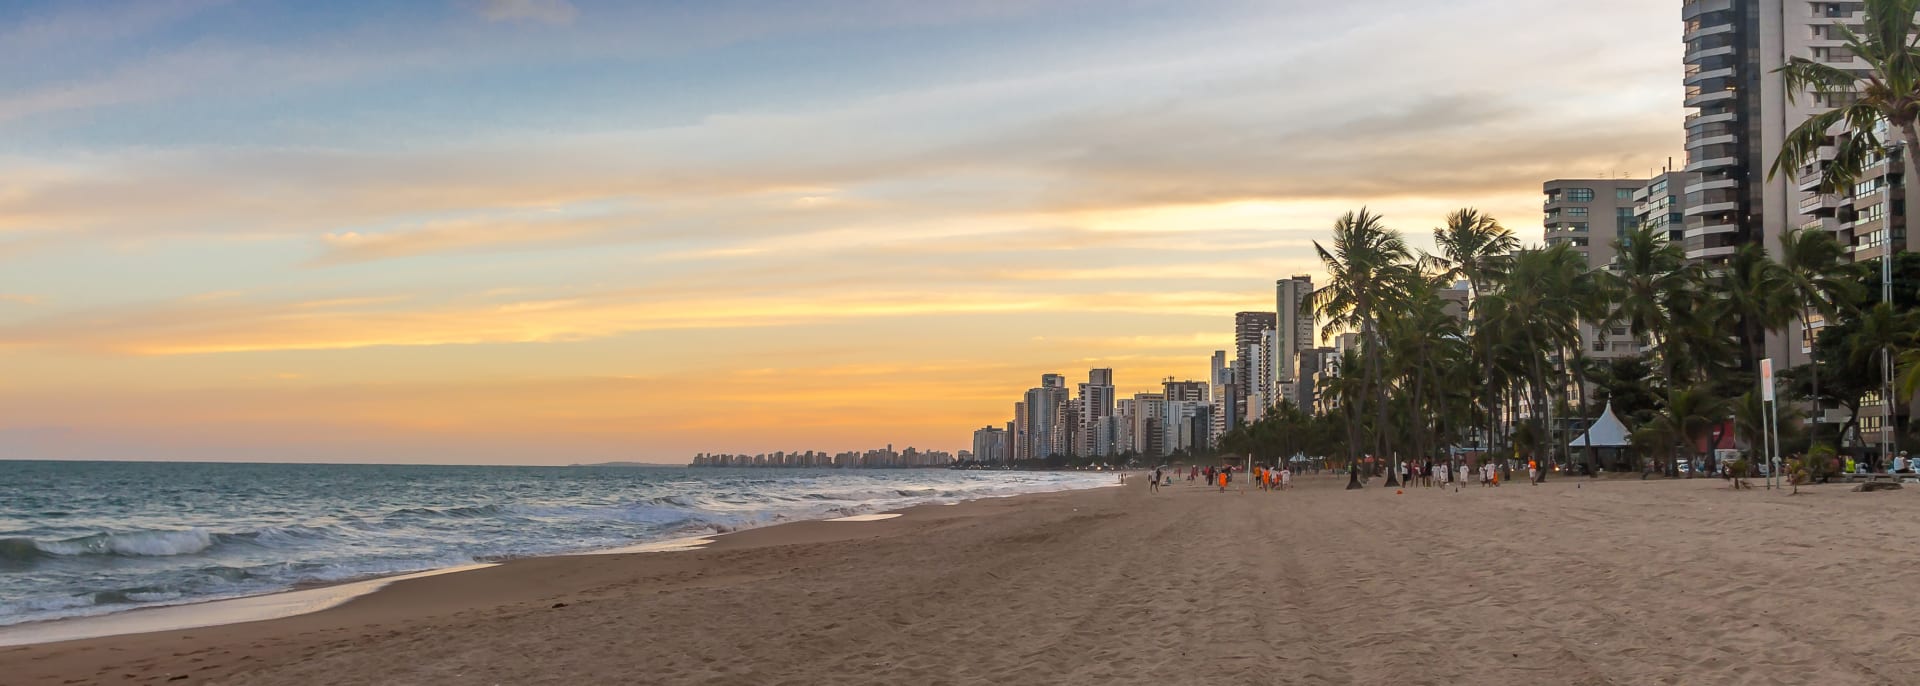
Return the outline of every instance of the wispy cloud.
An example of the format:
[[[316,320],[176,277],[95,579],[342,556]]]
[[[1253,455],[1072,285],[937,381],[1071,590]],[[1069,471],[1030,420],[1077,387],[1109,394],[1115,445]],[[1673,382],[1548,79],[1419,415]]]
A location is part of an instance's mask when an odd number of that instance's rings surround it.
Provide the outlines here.
[[[573,22],[579,11],[567,0],[482,0],[475,6],[480,15],[491,21],[513,21],[522,20],[553,24],[567,24]]]

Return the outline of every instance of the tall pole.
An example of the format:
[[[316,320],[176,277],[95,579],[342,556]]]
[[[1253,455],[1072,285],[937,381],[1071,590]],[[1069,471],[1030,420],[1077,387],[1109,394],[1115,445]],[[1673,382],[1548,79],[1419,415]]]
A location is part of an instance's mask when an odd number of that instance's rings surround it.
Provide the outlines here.
[[[1893,395],[1893,388],[1890,349],[1884,344],[1881,349],[1883,380],[1883,419],[1881,428],[1883,450],[1880,462],[1891,465],[1893,448],[1892,444],[1895,420],[1895,401]],[[1891,263],[1894,253],[1894,246],[1890,227],[1881,260],[1882,284],[1882,299],[1890,310],[1893,306],[1892,300]]]
[[[1883,345],[1881,349],[1883,380],[1882,462],[1890,467],[1894,448],[1894,431],[1896,419],[1890,346]],[[1888,217],[1883,253],[1881,258],[1882,298],[1890,310],[1894,307],[1892,300],[1891,263],[1896,253],[1892,229],[1892,218]],[[1902,159],[1900,163],[1905,165],[1905,140],[1895,144],[1895,151]],[[1889,198],[1893,192],[1889,189]]]

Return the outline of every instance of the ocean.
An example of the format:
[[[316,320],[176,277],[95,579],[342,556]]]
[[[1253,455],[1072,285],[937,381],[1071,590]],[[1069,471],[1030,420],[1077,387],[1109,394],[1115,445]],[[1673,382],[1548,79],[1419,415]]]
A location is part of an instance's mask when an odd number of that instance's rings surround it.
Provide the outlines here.
[[[689,469],[674,467],[547,467],[0,461],[0,625],[275,592],[301,585],[337,582],[521,557],[583,552],[793,521],[854,515],[917,505],[1114,484],[1113,474],[926,470]]]

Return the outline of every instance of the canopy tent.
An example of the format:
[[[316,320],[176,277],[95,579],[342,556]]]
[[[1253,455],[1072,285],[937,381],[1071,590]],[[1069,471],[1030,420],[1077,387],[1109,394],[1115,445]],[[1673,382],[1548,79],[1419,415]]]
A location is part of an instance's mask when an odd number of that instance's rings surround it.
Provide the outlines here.
[[[1629,433],[1626,427],[1615,415],[1609,401],[1600,417],[1584,432],[1567,445],[1576,452],[1569,458],[1578,462],[1583,454],[1590,454],[1597,459],[1601,469],[1626,469],[1631,467],[1625,451],[1630,445]]]
[[[1629,433],[1623,423],[1617,418],[1608,402],[1602,415],[1580,436],[1567,445],[1571,448],[1582,448],[1590,446],[1596,448],[1624,448],[1630,446]]]

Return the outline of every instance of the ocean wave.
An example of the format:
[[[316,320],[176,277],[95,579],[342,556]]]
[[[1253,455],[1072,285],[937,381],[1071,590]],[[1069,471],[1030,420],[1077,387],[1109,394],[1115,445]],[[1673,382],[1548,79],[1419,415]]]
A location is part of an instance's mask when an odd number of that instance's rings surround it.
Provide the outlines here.
[[[106,555],[129,557],[159,557],[196,554],[214,546],[214,535],[202,529],[154,530],[117,533],[103,533],[55,541],[42,541],[26,538],[0,539],[0,559],[27,560],[51,556],[73,556]]]
[[[414,516],[460,518],[465,519],[489,517],[500,514],[504,508],[498,505],[483,505],[481,506],[464,506],[445,508],[420,507],[412,508],[404,508],[393,511],[388,516],[397,516],[401,517]]]

